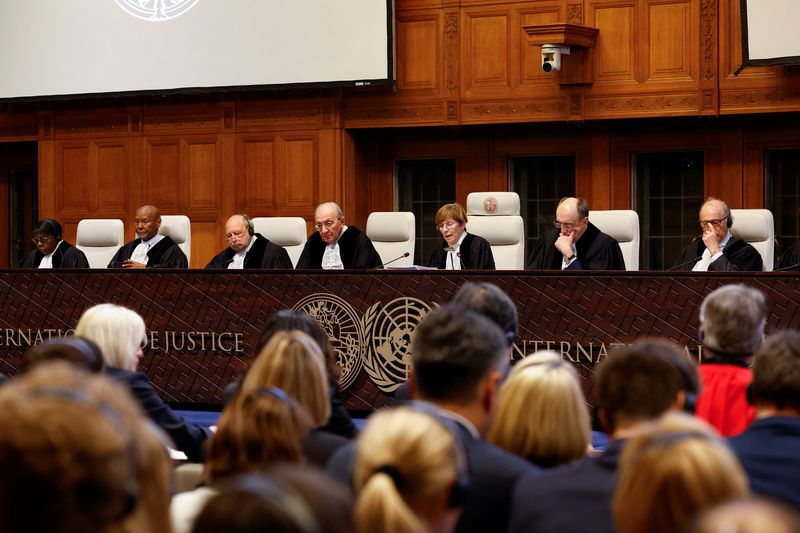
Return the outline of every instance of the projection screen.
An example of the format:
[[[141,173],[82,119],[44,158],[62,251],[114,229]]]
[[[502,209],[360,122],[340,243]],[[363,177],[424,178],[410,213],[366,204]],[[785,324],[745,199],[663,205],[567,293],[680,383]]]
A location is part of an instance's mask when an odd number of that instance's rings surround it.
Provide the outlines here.
[[[86,95],[171,92],[220,88],[237,89],[271,86],[390,84],[393,80],[393,17],[391,0],[3,0],[0,4],[0,100]]]
[[[742,36],[743,65],[761,65],[800,64],[800,32],[797,27],[800,23],[800,0],[741,0]]]

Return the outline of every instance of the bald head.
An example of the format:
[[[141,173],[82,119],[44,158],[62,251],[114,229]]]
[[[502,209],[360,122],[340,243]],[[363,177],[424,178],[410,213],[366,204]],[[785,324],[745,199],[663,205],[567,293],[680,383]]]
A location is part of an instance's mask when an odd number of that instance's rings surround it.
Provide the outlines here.
[[[566,235],[574,234],[574,241],[577,241],[583,235],[587,228],[588,224],[588,204],[584,199],[580,199],[573,197],[566,197],[561,200],[556,209],[556,222],[560,227],[560,231],[561,235]]]
[[[230,217],[226,223],[225,229],[226,233],[226,238],[230,246],[236,253],[246,249],[253,237],[249,234],[249,224],[247,219],[241,214],[237,214]]]
[[[137,236],[144,241],[147,241],[156,235],[161,224],[161,219],[159,210],[155,206],[149,205],[145,205],[136,210],[134,222]]]
[[[345,219],[341,209],[335,202],[326,202],[318,206],[315,211],[315,227],[320,234],[320,236],[326,244],[332,244],[336,242],[341,234],[345,223]]]
[[[726,203],[716,198],[708,198],[701,207],[699,213],[699,220],[701,228],[704,232],[709,232],[713,231],[716,234],[718,242],[722,242],[727,236],[730,224],[730,209]]]

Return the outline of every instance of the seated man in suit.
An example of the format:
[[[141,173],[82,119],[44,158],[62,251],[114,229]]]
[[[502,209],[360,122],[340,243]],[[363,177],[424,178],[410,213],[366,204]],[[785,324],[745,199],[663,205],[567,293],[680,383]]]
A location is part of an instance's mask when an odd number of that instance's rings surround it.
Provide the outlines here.
[[[679,269],[698,271],[761,271],[763,267],[762,257],[752,245],[733,236],[730,231],[733,221],[728,204],[716,198],[708,198],[700,208],[699,221],[703,237],[693,242],[683,251],[674,268]]]
[[[137,238],[121,247],[112,259],[108,266],[110,268],[133,268],[137,269],[150,268],[188,268],[188,259],[178,245],[170,237],[157,234],[161,223],[160,211],[155,207],[148,204],[139,208],[136,212],[134,221],[136,230]]]
[[[19,268],[57,269],[62,268],[89,268],[88,260],[83,252],[66,241],[62,240],[62,226],[57,220],[45,218],[36,223],[33,229],[33,241],[36,248],[20,261]]]
[[[292,269],[293,266],[288,254],[284,248],[271,242],[264,236],[256,232],[252,222],[246,214],[236,214],[229,218],[225,226],[226,238],[230,246],[218,254],[206,265],[205,269]]]
[[[556,210],[555,229],[550,231],[537,241],[531,252],[528,269],[539,270],[625,270],[625,265],[619,243],[613,238],[603,233],[589,221],[589,206],[586,200],[567,196],[560,201]]]
[[[345,218],[340,207],[335,202],[327,202],[318,206],[315,211],[315,226],[316,232],[309,237],[298,261],[297,269],[368,269],[377,268],[382,265],[381,259],[368,236],[356,227],[346,225]]]

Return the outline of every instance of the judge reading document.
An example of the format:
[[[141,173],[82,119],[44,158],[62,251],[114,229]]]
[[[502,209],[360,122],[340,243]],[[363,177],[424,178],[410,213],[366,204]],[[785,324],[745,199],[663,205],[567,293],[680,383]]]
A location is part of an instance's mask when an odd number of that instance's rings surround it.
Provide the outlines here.
[[[316,232],[309,237],[298,261],[296,269],[324,269],[328,270],[345,269],[372,269],[382,266],[381,258],[367,235],[356,227],[347,225],[341,208],[335,202],[327,202],[318,206],[315,211],[315,226]]]
[[[442,269],[453,270],[480,269],[495,270],[495,264],[491,248],[488,242],[480,236],[468,233],[466,229],[467,215],[463,207],[456,203],[443,205],[435,214],[435,224],[444,239],[433,251],[426,266]]]

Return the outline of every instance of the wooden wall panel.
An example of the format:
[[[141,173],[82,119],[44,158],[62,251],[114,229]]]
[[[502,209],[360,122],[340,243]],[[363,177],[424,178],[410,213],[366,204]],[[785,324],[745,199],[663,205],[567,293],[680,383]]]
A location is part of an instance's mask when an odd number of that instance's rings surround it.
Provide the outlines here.
[[[695,76],[693,72],[697,63],[691,60],[696,54],[697,47],[696,30],[697,24],[691,17],[692,12],[689,0],[680,3],[652,4],[648,5],[648,68],[645,76],[646,82],[661,81],[676,81],[691,82]]]
[[[610,4],[594,5],[590,24],[599,29],[596,50],[596,71],[594,88],[598,88],[610,85],[632,84],[636,82],[636,44],[639,38],[636,22],[636,5],[632,2]]]
[[[442,56],[440,44],[440,17],[435,14],[431,14],[423,16],[408,17],[398,20],[396,28],[397,58],[397,87],[399,91],[416,90],[423,89],[436,90],[440,88],[439,82]]]
[[[117,142],[97,144],[97,198],[96,211],[119,212],[124,212],[129,189],[127,176],[128,164],[125,144]]]
[[[466,60],[464,94],[469,97],[474,89],[484,87],[509,87],[508,66],[508,14],[479,14],[468,14],[465,18]]]
[[[249,212],[254,210],[261,211],[274,208],[275,166],[275,143],[272,135],[265,136],[239,135],[237,146],[238,151],[239,185],[238,189],[246,191],[243,199],[242,210]]]
[[[179,139],[145,138],[144,163],[143,203],[157,206],[162,210],[177,211],[179,207],[178,201],[180,194],[179,184],[181,169],[181,148]]]
[[[308,208],[315,204],[318,177],[316,161],[317,145],[315,138],[306,136],[285,136],[283,142],[283,154],[284,172],[278,188],[281,207],[292,208],[304,207]]]
[[[184,210],[217,210],[217,200],[220,196],[220,188],[218,146],[216,140],[193,140],[186,143],[186,149],[188,161],[188,175],[180,177],[181,189],[188,188],[188,195],[180,195],[179,200],[179,209]],[[183,201],[185,197],[189,201]]]
[[[95,152],[91,148],[90,143],[70,144],[60,144],[57,151],[57,170],[60,179],[57,179],[56,209],[60,212],[87,212],[91,210],[91,203],[89,199],[89,193],[90,187],[89,182],[90,152]]]

